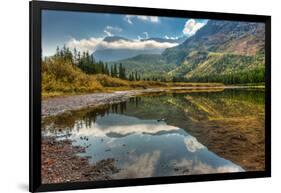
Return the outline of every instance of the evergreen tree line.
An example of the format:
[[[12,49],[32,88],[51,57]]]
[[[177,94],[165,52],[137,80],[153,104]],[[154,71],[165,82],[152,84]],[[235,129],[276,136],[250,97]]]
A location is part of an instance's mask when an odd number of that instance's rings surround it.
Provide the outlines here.
[[[61,48],[57,47],[55,56],[53,57],[58,57],[61,59],[66,60],[70,60],[72,64],[76,65],[79,68],[84,72],[88,74],[105,74],[109,76],[122,79],[127,80],[126,71],[121,62],[119,65],[115,64],[109,66],[108,64],[103,62],[104,61],[95,61],[94,57],[90,55],[88,51],[84,52],[86,51],[81,52],[74,48],[73,52],[68,48],[64,45],[62,49]],[[140,80],[140,75],[136,76],[138,77],[134,76],[134,78],[128,80]],[[134,73],[138,74],[137,72]]]
[[[54,57],[58,57],[64,60],[70,60],[72,64],[76,65],[79,68],[84,72],[88,74],[105,74],[109,76],[126,80],[133,81],[145,80],[146,81],[154,81],[167,82],[166,77],[158,77],[154,76],[145,78],[145,77],[141,78],[141,74],[137,71],[128,73],[128,78],[126,72],[128,71],[123,67],[122,63],[109,65],[101,61],[95,61],[94,57],[90,55],[88,51],[81,52],[74,48],[73,52],[65,46],[61,49],[57,47]],[[173,77],[171,82],[220,82],[226,84],[235,84],[256,83],[265,82],[264,78],[265,68],[255,68],[257,69],[250,70],[246,72],[237,72],[228,74],[216,75],[208,75],[196,76],[191,78],[179,77]]]
[[[191,78],[179,77],[173,77],[172,81],[175,82],[220,82],[226,84],[237,84],[256,83],[261,83],[265,81],[264,76],[265,71],[264,68],[257,68],[246,72],[237,72],[229,74],[215,75],[196,76]]]
[[[129,75],[129,80],[132,81],[137,81],[141,80],[140,74],[136,71],[137,72],[131,72]]]

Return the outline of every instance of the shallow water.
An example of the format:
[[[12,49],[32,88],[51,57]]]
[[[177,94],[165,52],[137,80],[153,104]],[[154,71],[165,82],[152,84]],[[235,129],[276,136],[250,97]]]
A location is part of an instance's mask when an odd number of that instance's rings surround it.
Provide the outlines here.
[[[86,147],[86,152],[81,154],[81,156],[91,156],[90,161],[95,162],[108,158],[114,158],[116,166],[121,170],[111,177],[118,179],[162,176],[183,175],[213,173],[230,172],[240,172],[245,171],[244,167],[226,158],[227,156],[220,156],[207,148],[208,145],[216,144],[217,142],[213,140],[211,131],[221,127],[221,122],[229,124],[228,120],[239,120],[243,117],[258,117],[258,122],[264,115],[264,91],[232,90],[220,92],[157,94],[132,98],[127,101],[118,104],[108,105],[94,109],[89,109],[47,119],[43,121],[43,134],[75,140],[72,144]],[[223,136],[230,135],[232,138],[236,133],[233,134],[231,125],[225,124],[225,127],[229,127],[229,132],[220,134]],[[242,137],[240,142],[234,142],[243,144],[247,140]],[[228,147],[224,145],[223,149],[227,152]],[[204,145],[198,141],[204,141]]]

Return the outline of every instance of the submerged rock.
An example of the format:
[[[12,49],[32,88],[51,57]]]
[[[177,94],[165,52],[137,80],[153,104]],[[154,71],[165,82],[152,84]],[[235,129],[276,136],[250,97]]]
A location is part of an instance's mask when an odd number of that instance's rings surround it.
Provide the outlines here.
[[[76,182],[91,181],[111,179],[111,175],[119,170],[115,167],[115,159],[110,159],[102,160],[92,165],[89,161],[90,156],[81,157],[76,154],[78,153],[85,152],[85,148],[78,146],[73,146],[71,140],[59,140],[59,141],[54,138],[48,137],[44,137],[42,140],[42,170],[41,168],[42,176],[42,183],[55,183]]]

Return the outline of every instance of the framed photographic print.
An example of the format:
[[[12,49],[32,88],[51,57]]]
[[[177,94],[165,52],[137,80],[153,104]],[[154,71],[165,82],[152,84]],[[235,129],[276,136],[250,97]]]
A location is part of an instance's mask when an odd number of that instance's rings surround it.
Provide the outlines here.
[[[270,16],[159,9],[67,3],[31,1],[30,6],[30,192],[128,186],[248,178],[271,177],[271,130],[270,119],[271,107],[270,74],[271,52],[271,25]]]

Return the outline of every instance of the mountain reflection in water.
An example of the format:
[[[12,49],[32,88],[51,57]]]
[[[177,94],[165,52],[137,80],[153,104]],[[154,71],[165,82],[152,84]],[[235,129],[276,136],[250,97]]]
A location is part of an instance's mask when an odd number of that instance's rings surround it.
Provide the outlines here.
[[[103,111],[102,113],[95,111],[86,113],[81,117],[75,120],[69,129],[62,132],[53,132],[52,128],[56,128],[59,126],[53,123],[45,125],[45,135],[54,135],[56,136],[68,134],[69,138],[74,140],[74,145],[78,145],[86,147],[86,152],[80,154],[83,156],[91,156],[92,163],[108,158],[114,158],[120,171],[111,177],[116,179],[149,177],[162,176],[183,175],[230,172],[239,172],[244,171],[241,167],[228,160],[222,158],[207,149],[205,146],[198,142],[196,138],[190,135],[183,129],[170,125],[163,121],[152,120],[146,119],[142,119],[124,114],[126,107],[125,103],[121,103],[124,105],[112,105],[110,110]],[[137,108],[138,103],[134,102]],[[134,99],[138,101],[141,99]],[[86,136],[87,140],[84,139]]]

